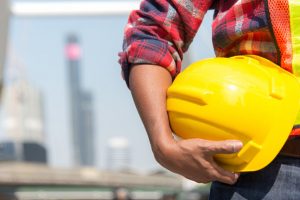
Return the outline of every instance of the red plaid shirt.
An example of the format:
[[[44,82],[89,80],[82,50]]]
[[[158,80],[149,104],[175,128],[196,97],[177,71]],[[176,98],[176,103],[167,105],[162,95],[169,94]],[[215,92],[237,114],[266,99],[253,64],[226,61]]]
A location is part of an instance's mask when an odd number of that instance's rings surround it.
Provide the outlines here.
[[[201,23],[206,12],[211,8],[215,9],[214,19],[212,26],[212,38],[216,56],[230,56],[244,54],[255,54],[266,58],[276,63],[280,62],[279,54],[270,23],[268,15],[267,4],[265,0],[221,0],[217,1],[211,0],[143,0],[139,10],[131,12],[125,31],[125,36],[123,46],[123,52],[120,53],[120,61],[125,79],[127,82],[131,64],[156,64],[166,68],[174,78],[180,72],[183,53],[187,50],[195,35]]]

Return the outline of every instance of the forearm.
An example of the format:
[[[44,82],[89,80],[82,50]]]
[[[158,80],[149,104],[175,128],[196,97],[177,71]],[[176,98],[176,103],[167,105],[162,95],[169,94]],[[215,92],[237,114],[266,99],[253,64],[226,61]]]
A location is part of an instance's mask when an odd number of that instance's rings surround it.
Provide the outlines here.
[[[155,156],[160,152],[160,148],[164,146],[173,141],[172,132],[170,128],[169,123],[168,117],[166,109],[166,97],[167,89],[170,85],[172,83],[172,79],[169,72],[165,69],[161,67],[152,65],[137,65],[132,67],[129,80],[129,84],[132,94],[135,103],[148,135],[151,145],[153,151]]]

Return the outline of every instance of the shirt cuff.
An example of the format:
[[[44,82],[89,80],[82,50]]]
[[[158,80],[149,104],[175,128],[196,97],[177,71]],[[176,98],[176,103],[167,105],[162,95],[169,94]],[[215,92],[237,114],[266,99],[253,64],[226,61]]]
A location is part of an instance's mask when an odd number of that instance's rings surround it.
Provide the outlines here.
[[[130,69],[133,65],[138,64],[149,64],[158,65],[167,69],[170,73],[173,78],[180,72],[181,64],[181,59],[176,50],[171,46],[163,42],[155,40],[140,41],[132,43],[125,51],[119,53],[119,62],[122,68],[122,75],[128,87],[129,87],[129,79]]]

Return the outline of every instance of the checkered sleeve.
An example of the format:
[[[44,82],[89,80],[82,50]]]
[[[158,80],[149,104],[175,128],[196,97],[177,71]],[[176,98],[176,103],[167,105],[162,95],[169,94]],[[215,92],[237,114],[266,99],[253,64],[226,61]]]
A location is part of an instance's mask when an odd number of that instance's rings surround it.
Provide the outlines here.
[[[183,54],[188,48],[196,33],[203,19],[204,15],[212,4],[213,0],[142,0],[139,10],[132,11],[129,17],[125,30],[123,45],[123,51],[119,53],[119,62],[122,67],[123,76],[128,85],[128,81],[130,68],[133,64],[155,64],[163,67],[167,69],[174,78],[180,71]]]

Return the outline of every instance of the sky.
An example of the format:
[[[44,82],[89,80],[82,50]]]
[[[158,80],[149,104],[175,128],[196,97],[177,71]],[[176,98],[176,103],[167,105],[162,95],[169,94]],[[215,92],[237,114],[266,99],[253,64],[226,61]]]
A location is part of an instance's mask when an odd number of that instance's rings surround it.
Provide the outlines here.
[[[49,162],[51,166],[68,168],[73,166],[69,108],[67,71],[64,50],[65,41],[68,34],[75,33],[79,38],[82,51],[81,70],[81,76],[83,88],[92,92],[94,97],[95,111],[95,124],[96,136],[95,140],[96,152],[96,166],[101,169],[106,168],[107,145],[110,138],[115,137],[126,137],[130,144],[131,168],[142,171],[154,170],[159,167],[153,157],[146,133],[140,120],[128,89],[121,77],[121,71],[118,61],[118,53],[122,48],[123,32],[128,16],[124,16],[80,17],[45,17],[33,18],[12,16],[10,22],[10,31],[8,43],[9,49],[7,59],[6,74],[8,78],[8,68],[12,68],[22,74],[29,82],[42,91],[45,105],[45,129],[46,145],[48,150]],[[189,51],[192,61],[214,56],[211,41],[211,25],[212,13],[209,11]]]

